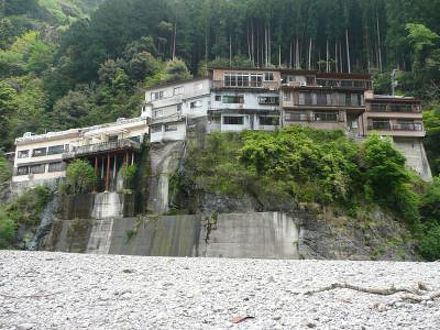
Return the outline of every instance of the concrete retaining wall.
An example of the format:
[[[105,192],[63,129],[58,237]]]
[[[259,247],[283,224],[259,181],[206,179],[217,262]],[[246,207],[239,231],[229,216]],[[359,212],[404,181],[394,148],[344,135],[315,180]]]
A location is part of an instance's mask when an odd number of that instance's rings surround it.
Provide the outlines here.
[[[46,245],[47,250],[66,252],[82,252],[104,254],[143,255],[144,256],[207,257],[259,258],[298,259],[298,227],[293,220],[284,214],[275,212],[264,213],[223,214],[207,219],[197,215],[167,216],[144,218],[135,218],[92,220],[66,220],[57,222],[47,240]],[[81,232],[75,233],[76,228]]]

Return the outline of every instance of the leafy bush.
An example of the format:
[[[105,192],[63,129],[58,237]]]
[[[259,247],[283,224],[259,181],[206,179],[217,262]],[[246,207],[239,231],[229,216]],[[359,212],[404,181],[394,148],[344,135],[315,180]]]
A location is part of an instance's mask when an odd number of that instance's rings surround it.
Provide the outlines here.
[[[121,170],[124,180],[124,184],[126,188],[130,189],[134,187],[135,185],[135,181],[138,169],[136,165],[135,164],[133,165],[124,165]]]
[[[10,202],[5,206],[5,211],[8,216],[17,224],[32,225],[36,225],[40,220],[41,213],[49,200],[50,196],[50,192],[48,188],[44,186],[39,186],[25,192]]]
[[[15,222],[9,217],[5,211],[5,210],[0,208],[0,249],[4,249],[9,248],[12,246],[15,234]]]
[[[6,159],[0,154],[0,185],[8,181],[11,177],[12,173],[9,165]]]
[[[425,227],[423,231],[424,233],[420,239],[419,249],[420,253],[423,257],[429,261],[434,261],[440,259],[440,223],[435,223],[429,225]]]
[[[81,160],[77,159],[68,165],[66,172],[65,190],[69,194],[75,195],[83,193],[91,192],[94,188],[97,182],[97,177],[94,168],[86,161]]]

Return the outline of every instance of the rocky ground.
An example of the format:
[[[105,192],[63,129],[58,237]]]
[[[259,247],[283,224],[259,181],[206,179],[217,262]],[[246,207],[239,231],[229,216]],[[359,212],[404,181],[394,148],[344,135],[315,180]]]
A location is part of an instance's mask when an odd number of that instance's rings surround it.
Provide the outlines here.
[[[228,328],[257,329],[440,329],[440,263],[347,262],[216,259],[164,258],[16,252],[4,251],[0,253],[0,329],[224,329]],[[347,288],[328,287],[336,283]]]

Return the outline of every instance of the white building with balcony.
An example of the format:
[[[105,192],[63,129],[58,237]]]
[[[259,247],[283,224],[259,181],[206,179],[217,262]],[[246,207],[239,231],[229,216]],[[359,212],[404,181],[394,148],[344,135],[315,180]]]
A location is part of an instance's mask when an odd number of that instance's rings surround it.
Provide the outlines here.
[[[27,133],[22,137],[15,140],[16,149],[14,163],[14,174],[12,180],[13,190],[18,192],[24,189],[42,184],[47,185],[54,185],[66,175],[66,166],[69,161],[78,158],[88,160],[95,168],[97,174],[102,183],[102,188],[108,190],[111,180],[115,178],[117,172],[122,164],[135,162],[136,152],[140,151],[140,146],[148,132],[148,128],[146,120],[140,117],[132,119],[119,119],[117,122],[89,127],[72,129],[58,132],[51,132],[39,135]]]
[[[188,81],[159,86],[145,90],[145,100],[142,112],[142,117],[147,119],[151,128],[150,142],[154,143],[161,142],[184,140],[187,135],[188,123],[207,116],[210,100],[211,80],[207,78],[201,78]]]

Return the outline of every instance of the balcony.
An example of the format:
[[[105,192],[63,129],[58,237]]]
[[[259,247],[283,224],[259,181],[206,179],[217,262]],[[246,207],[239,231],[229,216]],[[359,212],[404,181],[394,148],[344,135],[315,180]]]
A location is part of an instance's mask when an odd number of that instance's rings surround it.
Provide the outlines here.
[[[373,122],[368,125],[368,130],[389,131],[402,131],[419,132],[423,132],[424,130],[423,126],[422,124],[414,123],[407,123],[395,124],[387,122]]]
[[[280,85],[278,82],[272,81],[240,81],[235,84],[228,83],[224,80],[214,80],[212,83],[212,88],[215,89],[256,89],[275,90],[279,89]]]
[[[63,159],[65,160],[97,154],[111,152],[115,152],[129,150],[141,150],[141,143],[126,139],[125,139],[118,141],[87,145],[81,146],[75,148],[70,152],[63,154]]]
[[[414,107],[411,105],[405,104],[407,105],[389,104],[371,104],[370,108],[369,106],[369,111],[374,112],[385,112],[406,113],[421,113],[421,110],[419,106]]]

